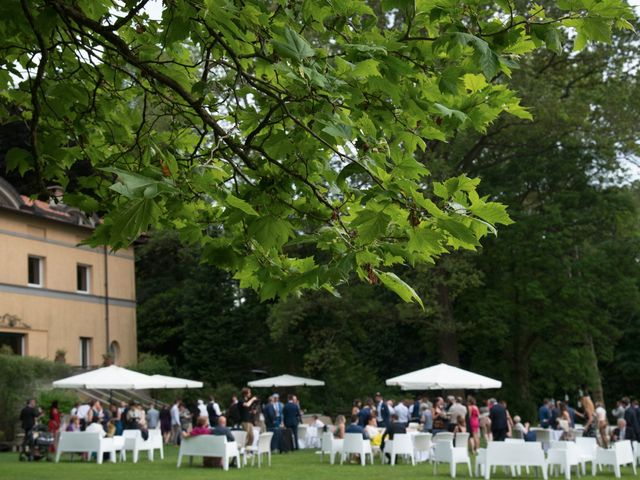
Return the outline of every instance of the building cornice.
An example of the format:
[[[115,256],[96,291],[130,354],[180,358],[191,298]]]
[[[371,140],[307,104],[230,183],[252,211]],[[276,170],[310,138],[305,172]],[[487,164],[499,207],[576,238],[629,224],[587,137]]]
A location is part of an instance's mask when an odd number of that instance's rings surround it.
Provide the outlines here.
[[[0,283],[0,293],[12,293],[16,294],[66,300],[91,303],[105,305],[105,297],[97,295],[87,294],[43,288],[28,287],[23,285]],[[136,308],[136,300],[108,297],[108,303],[110,306],[130,308]]]

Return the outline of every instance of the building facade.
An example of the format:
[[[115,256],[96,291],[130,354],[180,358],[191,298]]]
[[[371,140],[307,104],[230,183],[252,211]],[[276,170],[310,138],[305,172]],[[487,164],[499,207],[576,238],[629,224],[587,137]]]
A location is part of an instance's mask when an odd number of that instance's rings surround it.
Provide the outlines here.
[[[74,366],[89,367],[102,364],[107,354],[119,365],[135,363],[137,355],[134,253],[132,248],[111,253],[107,248],[92,248],[79,244],[91,235],[95,224],[95,220],[61,203],[56,204],[32,200],[20,194],[9,184],[0,177],[0,347],[10,348],[17,354],[35,356],[52,360],[64,356],[65,362]]]

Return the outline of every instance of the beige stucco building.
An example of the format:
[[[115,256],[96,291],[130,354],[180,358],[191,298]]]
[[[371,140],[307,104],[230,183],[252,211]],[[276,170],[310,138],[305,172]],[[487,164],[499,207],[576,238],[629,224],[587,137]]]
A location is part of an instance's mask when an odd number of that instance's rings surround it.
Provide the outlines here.
[[[86,367],[103,364],[103,355],[110,353],[120,366],[134,363],[137,356],[134,256],[132,248],[116,252],[78,245],[92,233],[94,220],[64,205],[31,200],[21,195],[0,177],[0,346],[7,345],[19,354],[35,356],[54,360],[58,351],[64,350],[67,364]]]

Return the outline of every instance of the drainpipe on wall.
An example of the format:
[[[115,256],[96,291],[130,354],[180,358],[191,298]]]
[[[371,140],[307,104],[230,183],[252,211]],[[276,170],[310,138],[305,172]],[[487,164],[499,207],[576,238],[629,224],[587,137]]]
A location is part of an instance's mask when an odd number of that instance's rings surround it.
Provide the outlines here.
[[[108,255],[107,246],[105,245],[103,250],[104,256],[104,282],[105,314],[105,321],[106,343],[106,347],[105,354],[108,355],[110,354],[109,348],[110,344],[109,311],[109,292],[108,277],[109,279],[108,270]]]

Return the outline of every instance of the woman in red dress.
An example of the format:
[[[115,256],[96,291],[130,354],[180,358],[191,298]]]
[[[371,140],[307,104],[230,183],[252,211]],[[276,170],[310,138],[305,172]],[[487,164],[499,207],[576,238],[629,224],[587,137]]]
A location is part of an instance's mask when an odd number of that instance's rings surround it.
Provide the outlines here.
[[[475,397],[469,396],[467,400],[469,416],[469,423],[471,434],[471,444],[473,453],[476,454],[480,446],[480,438],[479,434],[480,422],[479,420],[480,414],[478,407],[477,408]]]
[[[58,401],[54,400],[51,404],[49,412],[49,417],[48,430],[55,436],[60,428],[61,424],[60,413],[58,407]],[[55,445],[51,445],[50,449],[51,453],[55,451]]]

